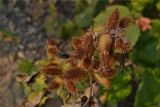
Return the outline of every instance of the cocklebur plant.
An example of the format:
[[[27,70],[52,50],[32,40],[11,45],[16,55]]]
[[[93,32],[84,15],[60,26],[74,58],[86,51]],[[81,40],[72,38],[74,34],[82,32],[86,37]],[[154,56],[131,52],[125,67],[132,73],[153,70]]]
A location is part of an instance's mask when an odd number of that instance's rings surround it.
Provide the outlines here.
[[[95,97],[95,93],[94,91],[99,88],[95,88],[94,83],[97,87],[101,84],[109,90],[113,89],[110,81],[116,74],[118,71],[122,72],[125,66],[125,62],[127,57],[127,53],[131,50],[129,42],[125,37],[124,32],[131,22],[131,18],[125,17],[121,19],[117,8],[110,15],[107,21],[102,25],[101,29],[97,31],[93,28],[88,29],[85,34],[80,37],[72,37],[71,44],[74,50],[68,54],[62,53],[60,49],[56,45],[56,41],[52,39],[48,39],[46,47],[47,55],[47,59],[43,65],[39,66],[39,71],[30,78],[27,82],[27,85],[34,81],[34,79],[40,76],[44,76],[46,86],[42,88],[44,88],[44,92],[41,96],[38,104],[36,105],[40,106],[44,97],[46,98],[49,94],[53,93],[58,95],[63,99],[64,103],[71,103],[70,99],[74,104],[79,97],[81,98],[80,105],[84,107],[86,106],[90,106],[95,104],[93,97]],[[83,85],[84,83],[88,85],[84,89],[80,89],[78,86],[79,84]],[[87,89],[87,96],[85,93]],[[87,100],[82,100],[82,98]],[[61,90],[61,92],[58,91]]]

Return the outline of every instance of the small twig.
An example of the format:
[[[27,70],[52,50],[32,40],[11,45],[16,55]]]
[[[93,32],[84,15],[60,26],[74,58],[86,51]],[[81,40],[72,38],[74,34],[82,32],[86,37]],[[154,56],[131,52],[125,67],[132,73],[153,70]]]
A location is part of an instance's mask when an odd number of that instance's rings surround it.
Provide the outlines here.
[[[132,65],[132,66],[140,71],[143,71],[143,67],[142,69],[141,67],[137,65],[133,62],[131,60],[127,60],[128,64],[126,65]]]
[[[120,72],[123,72],[124,70],[125,63],[126,55],[128,53],[124,52],[123,52],[120,57],[120,63],[119,68],[120,66]]]
[[[68,102],[71,97],[71,93],[70,92],[66,99],[66,102]]]

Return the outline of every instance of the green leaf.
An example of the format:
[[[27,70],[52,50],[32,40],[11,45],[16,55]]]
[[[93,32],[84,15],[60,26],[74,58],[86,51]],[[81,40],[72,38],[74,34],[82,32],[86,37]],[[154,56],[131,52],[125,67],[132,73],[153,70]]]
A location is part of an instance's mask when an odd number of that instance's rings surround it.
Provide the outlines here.
[[[76,12],[80,12],[84,10],[86,8],[88,4],[86,0],[76,0],[75,3],[75,10]]]
[[[42,67],[47,65],[48,64],[48,60],[45,58],[40,60],[39,60],[35,62],[35,65],[38,67]]]
[[[160,0],[156,5],[157,10],[160,12]]]
[[[122,18],[126,16],[129,16],[129,11],[127,7],[118,5],[114,5],[116,6],[112,6],[108,7],[102,12],[98,15],[96,17],[94,20],[94,26],[95,26],[105,23],[108,17],[111,13],[111,12],[117,8],[118,9],[120,13],[120,17]]]
[[[127,85],[127,86],[122,88],[114,94],[116,95],[114,96],[118,96],[116,97],[120,99],[125,99],[131,92],[131,86]]]
[[[37,77],[35,81],[32,85],[32,89],[36,92],[41,91],[48,86],[47,85],[45,82],[46,79],[44,75],[39,75],[41,76]]]
[[[137,42],[140,35],[140,30],[138,26],[136,25],[130,25],[126,30],[125,35],[126,37],[129,41],[131,45],[132,48],[136,43]]]
[[[92,22],[94,11],[94,7],[90,7],[86,8],[83,12],[76,15],[75,18],[75,22],[78,27],[83,28],[88,27]]]
[[[26,85],[24,85],[24,92],[26,96],[30,94],[31,92],[31,87],[30,87]]]
[[[67,20],[64,24],[62,28],[61,32],[63,32],[61,36],[61,37],[66,39],[74,35],[74,33],[78,30],[75,26],[75,25],[71,20]]]
[[[160,52],[160,39],[159,37],[158,42],[156,48],[157,51]]]
[[[101,1],[99,0],[76,0],[75,3],[75,9],[76,13],[82,12],[84,10],[89,7],[95,7],[98,3],[99,2]]]
[[[51,16],[47,16],[45,19],[44,26],[46,31],[48,35],[51,35],[54,29],[58,28],[57,25],[58,22],[57,17],[56,15],[49,15]]]
[[[33,83],[32,85],[32,89],[36,92],[37,92],[43,89],[43,88],[40,84],[36,83]]]
[[[128,84],[131,79],[131,77],[129,73],[127,72],[123,73],[122,75],[122,73],[118,73],[113,79],[111,82],[112,84],[113,85],[111,91],[110,89],[108,93],[108,97],[107,101],[111,103],[109,104],[116,104],[120,101],[121,101],[127,97],[131,92],[131,86],[129,85]]]
[[[152,21],[152,28],[151,32],[153,33],[155,37],[160,38],[160,20],[159,19],[155,19],[153,20]]]
[[[157,50],[156,49],[157,43],[158,45],[158,39],[156,38],[152,35],[151,34],[150,32],[144,32],[139,38],[138,42],[137,42],[135,47],[133,48],[132,55],[132,60],[138,64],[140,64],[147,67],[151,67],[153,68],[157,66],[158,66],[158,65],[160,61],[160,56]]]
[[[22,60],[19,65],[18,70],[18,71],[26,73],[29,75],[33,74],[37,69],[32,63],[31,61],[27,60]]]
[[[19,38],[13,33],[7,30],[3,29],[0,28],[0,40],[9,41],[19,42],[20,40],[20,38]]]
[[[2,33],[7,36],[17,36],[15,34],[11,32],[4,29],[1,29],[0,27],[0,33]]]
[[[134,107],[152,107],[150,106],[155,105],[159,103],[160,101],[160,79],[156,78],[151,72],[150,70],[150,73],[147,69],[143,74],[142,80],[139,86],[136,94]]]
[[[144,10],[145,6],[149,3],[153,1],[151,0],[131,0],[131,4],[133,9],[137,11],[141,11],[140,12]]]
[[[40,96],[40,93],[38,92],[31,92],[28,96],[27,98],[29,101],[34,99],[35,97]]]
[[[89,86],[88,82],[84,81],[85,82],[77,83],[76,84],[77,89],[82,90],[80,91],[85,91],[88,87]]]

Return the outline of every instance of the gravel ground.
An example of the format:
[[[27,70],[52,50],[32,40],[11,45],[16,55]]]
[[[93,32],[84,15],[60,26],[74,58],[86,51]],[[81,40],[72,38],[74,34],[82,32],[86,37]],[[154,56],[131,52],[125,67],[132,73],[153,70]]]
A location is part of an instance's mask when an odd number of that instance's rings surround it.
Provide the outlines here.
[[[46,32],[45,29],[44,23],[45,19],[49,15],[49,8],[48,10],[49,3],[53,2],[56,3],[58,14],[62,15],[64,18],[68,18],[72,19],[73,15],[73,8],[72,10],[73,3],[64,2],[62,3],[61,1],[57,0],[0,0],[0,29],[10,35],[12,35],[8,37],[4,36],[4,35],[5,34],[0,32],[0,83],[0,107],[23,107],[22,104],[24,96],[23,95],[18,83],[16,81],[16,73],[18,64],[20,59],[28,59],[32,61],[36,61],[36,60],[41,58],[44,57],[45,53],[45,44],[46,40],[48,37]],[[49,37],[51,37],[50,34]]]
[[[42,55],[40,55],[43,51],[44,47],[44,43],[47,36],[46,37],[44,26],[43,26],[45,15],[43,14],[47,14],[47,11],[44,11],[47,5],[47,3],[40,4],[35,2],[30,2],[34,0],[17,0],[17,2],[6,2],[10,0],[2,0],[1,9],[1,14],[0,21],[1,21],[0,25],[1,29],[4,29],[12,33],[19,41],[18,43],[13,42],[9,43],[5,41],[1,40],[0,45],[2,50],[0,54],[0,57],[2,57],[11,52],[17,52],[16,55],[19,55],[18,52],[24,52],[20,54],[25,54],[23,56],[30,59],[33,58],[33,54],[34,56],[34,58],[38,58]],[[22,55],[20,55],[21,58]]]
[[[16,81],[15,77],[19,59],[28,59],[33,60],[40,59],[40,57],[44,56],[44,48],[47,37],[44,26],[43,25],[45,17],[48,13],[48,11],[46,8],[48,4],[48,1],[42,3],[42,4],[38,3],[33,0],[0,0],[0,29],[4,29],[13,35],[9,38],[15,38],[10,40],[3,38],[2,39],[2,34],[0,34],[0,78],[0,107],[22,107],[22,102],[23,96],[18,84]]]

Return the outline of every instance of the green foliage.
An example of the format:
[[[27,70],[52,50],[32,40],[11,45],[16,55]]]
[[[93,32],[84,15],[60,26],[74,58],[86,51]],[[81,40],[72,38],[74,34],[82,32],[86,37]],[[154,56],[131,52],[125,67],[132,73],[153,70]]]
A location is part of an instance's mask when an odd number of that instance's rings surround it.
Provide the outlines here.
[[[113,78],[112,83],[113,84],[113,88],[108,92],[108,97],[107,102],[114,104],[119,104],[117,103],[123,100],[130,94],[132,89],[131,90],[131,85],[129,85],[130,80],[131,82],[131,77],[129,73],[130,72],[125,72],[124,74],[120,73],[117,74],[115,78]]]
[[[156,19],[152,20],[152,28],[151,32],[153,35],[154,36],[158,39],[158,42],[156,48],[158,51],[159,53],[160,51],[160,29],[159,31],[160,27],[160,19]]]
[[[134,107],[149,107],[153,105],[154,105],[158,107],[158,103],[160,102],[160,91],[159,93],[160,87],[160,78],[155,77],[152,73],[152,71],[151,73],[152,69],[147,69],[143,72],[142,76],[142,80],[140,84],[139,85],[136,95]]]
[[[143,11],[143,10],[147,4],[148,2],[149,4],[150,0],[131,0],[132,2],[131,3],[133,7],[136,11]]]
[[[125,33],[126,39],[127,37],[130,42],[131,46],[132,47],[135,45],[139,38],[140,34],[140,30],[138,26],[136,25],[130,25],[127,29]]]
[[[90,85],[85,81],[81,83],[77,83],[76,86],[79,90],[85,91],[85,89]]]
[[[51,15],[48,16],[45,21],[45,27],[48,34],[48,35],[52,35],[53,31],[55,33],[56,37],[60,37],[66,39],[67,39],[74,35],[79,35],[83,32],[83,28],[87,28],[88,27],[93,23],[93,19],[95,11],[95,7],[97,3],[97,0],[93,0],[93,2],[89,2],[84,0],[76,0],[75,5],[76,6],[75,13],[76,13],[73,18],[73,20],[72,20],[69,18],[65,18],[65,19],[59,15],[58,15],[56,7],[54,4],[50,4],[50,7],[49,7],[51,11],[50,10]]]
[[[32,87],[32,90],[36,92],[41,91],[45,88],[47,88],[47,84],[45,83],[45,79],[46,80],[44,75],[40,75],[39,78],[36,78],[34,83],[33,83],[31,87]]]
[[[145,67],[156,67],[157,65],[160,61],[160,56],[158,51],[157,53],[156,47],[158,43],[157,39],[152,35],[151,34],[150,32],[146,32],[142,34],[139,39],[138,43],[137,43],[135,48],[132,53],[132,55],[133,61],[144,66]],[[137,53],[139,54],[136,54]]]
[[[37,71],[37,69],[33,64],[31,61],[27,60],[22,60],[19,64],[18,71],[25,73],[29,75],[30,75]]]
[[[160,0],[156,5],[157,10],[160,12]]]
[[[93,0],[89,1],[83,0],[76,0],[75,4],[76,8],[76,12],[80,12],[84,10],[87,6],[91,7],[92,6],[96,6],[98,2],[98,0]]]
[[[24,89],[24,93],[27,97],[31,92],[32,91],[31,87],[28,86],[23,84]]]
[[[152,20],[152,32],[155,37],[160,38],[160,19],[156,19]]]
[[[78,27],[83,28],[89,27],[89,25],[91,25],[94,13],[94,7],[90,7],[86,8],[82,13],[76,15],[75,18],[75,23]]]
[[[160,15],[156,13],[160,12],[159,7],[159,0],[131,0],[130,9],[131,7],[134,16],[136,17],[143,16],[143,15],[156,18],[156,17]]]

